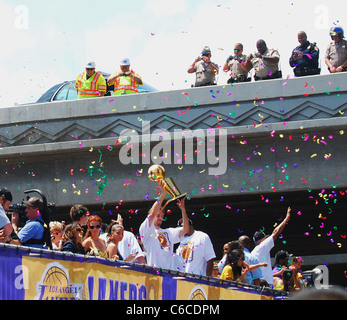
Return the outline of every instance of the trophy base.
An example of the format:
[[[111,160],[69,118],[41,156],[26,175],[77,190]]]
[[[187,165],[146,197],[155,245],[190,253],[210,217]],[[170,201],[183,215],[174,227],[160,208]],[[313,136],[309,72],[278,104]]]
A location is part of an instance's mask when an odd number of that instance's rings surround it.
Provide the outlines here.
[[[166,204],[165,202],[164,206],[161,207],[161,210],[164,210],[167,205],[172,202],[178,200],[187,196],[187,193],[183,193],[185,194],[181,194],[174,197],[166,201]]]

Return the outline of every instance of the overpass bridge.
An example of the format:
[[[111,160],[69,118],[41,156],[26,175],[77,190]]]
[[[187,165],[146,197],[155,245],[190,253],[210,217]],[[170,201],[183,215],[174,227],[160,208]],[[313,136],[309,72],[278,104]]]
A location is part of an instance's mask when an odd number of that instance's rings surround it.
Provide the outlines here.
[[[57,212],[56,219],[68,220],[69,207],[76,203],[83,203],[108,222],[119,213],[123,215],[125,227],[136,232],[157,194],[156,185],[148,179],[147,170],[154,163],[163,164],[168,177],[174,178],[181,191],[189,194],[187,207],[197,229],[207,232],[213,241],[218,259],[224,243],[236,239],[242,234],[251,235],[260,228],[269,234],[284,216],[288,206],[292,207],[292,218],[273,252],[282,249],[307,258],[305,262],[320,263],[327,262],[339,266],[346,262],[347,234],[346,204],[347,192],[347,170],[345,164],[347,145],[347,73],[291,79],[280,79],[239,84],[140,94],[136,95],[17,106],[0,109],[0,182],[14,193],[14,202],[19,202],[25,197],[24,190],[39,189],[45,193],[47,200],[56,204]],[[180,215],[175,205],[169,205],[166,224],[173,225]],[[339,270],[339,284],[347,281]]]

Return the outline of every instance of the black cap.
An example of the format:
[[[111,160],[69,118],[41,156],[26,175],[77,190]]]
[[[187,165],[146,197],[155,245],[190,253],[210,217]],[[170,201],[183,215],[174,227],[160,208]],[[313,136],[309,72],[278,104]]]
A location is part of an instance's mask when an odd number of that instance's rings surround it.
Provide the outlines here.
[[[12,202],[13,197],[12,196],[11,192],[7,189],[6,188],[2,188],[0,191],[0,197],[2,197],[6,200]]]
[[[256,243],[264,238],[268,237],[268,235],[265,235],[265,233],[261,231],[256,231],[253,237],[254,242]]]
[[[292,256],[293,256],[292,254],[288,254],[288,252],[283,250],[281,250],[277,252],[275,256],[276,261],[284,260],[291,257]]]

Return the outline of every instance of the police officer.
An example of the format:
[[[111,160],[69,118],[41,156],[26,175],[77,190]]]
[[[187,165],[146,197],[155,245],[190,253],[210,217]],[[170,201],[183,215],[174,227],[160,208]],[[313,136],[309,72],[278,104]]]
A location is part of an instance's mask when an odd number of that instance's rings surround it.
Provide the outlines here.
[[[258,51],[255,53],[248,56],[245,64],[242,64],[243,69],[248,72],[253,68],[254,70],[254,77],[255,81],[282,78],[282,74],[279,68],[280,55],[278,50],[272,49],[268,49],[268,48],[264,40],[261,39],[257,41],[256,46]]]
[[[243,46],[241,43],[237,43],[234,47],[234,55],[230,55],[226,61],[225,65],[224,66],[222,71],[227,72],[231,71],[230,78],[227,82],[229,83],[233,83],[246,82],[251,81],[251,78],[248,78],[248,72],[246,71],[242,68],[242,64],[244,64],[247,58],[247,56],[243,54]]]
[[[344,39],[344,30],[340,27],[334,27],[330,29],[330,35],[333,42],[330,43],[327,48],[325,58],[325,62],[328,67],[328,69],[331,73],[342,72],[347,70],[347,43]]]
[[[219,69],[218,65],[212,62],[211,59],[212,54],[210,48],[206,45],[202,50],[201,55],[197,57],[193,63],[189,68],[187,72],[191,74],[196,72],[196,78],[195,87],[204,86],[215,85],[215,75],[219,74]]]
[[[295,48],[292,52],[289,62],[290,66],[294,68],[294,73],[296,77],[320,74],[319,61],[319,50],[315,43],[310,43],[307,39],[307,34],[303,31],[298,32],[298,42],[301,44]]]

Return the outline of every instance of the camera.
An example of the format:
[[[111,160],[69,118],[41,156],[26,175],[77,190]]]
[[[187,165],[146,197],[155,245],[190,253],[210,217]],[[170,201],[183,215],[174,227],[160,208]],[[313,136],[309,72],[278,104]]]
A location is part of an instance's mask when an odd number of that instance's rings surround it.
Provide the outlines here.
[[[17,211],[18,213],[21,212],[25,212],[26,205],[23,203],[19,203],[21,204],[11,204],[9,207],[9,211]]]
[[[6,212],[9,217],[10,220],[11,218],[12,211],[13,212],[17,212],[19,216],[20,224],[24,225],[27,220],[25,209],[26,209],[26,205],[22,202],[23,203],[12,204],[9,206],[9,210]],[[55,204],[53,203],[48,203],[47,206],[47,210],[46,214],[51,218],[53,218],[55,215]]]
[[[8,209],[7,214],[11,220],[11,216],[12,212],[17,212],[19,216],[20,223],[23,224],[27,221],[26,212],[25,214],[26,205],[22,202],[23,203],[15,204],[11,204],[9,207],[9,211]]]
[[[44,208],[41,213],[42,216],[46,218],[44,219],[48,221],[55,217],[56,208],[54,203],[47,203],[45,195],[39,190],[35,189],[31,190],[28,190],[24,193],[29,193],[36,192],[40,194],[44,201]],[[26,216],[26,206],[23,201],[21,203],[17,203],[9,205],[9,209],[6,213],[11,221],[11,218],[12,212],[16,212],[19,216],[19,224],[23,226],[26,222],[28,219]],[[30,196],[26,196],[26,200],[29,200]]]

